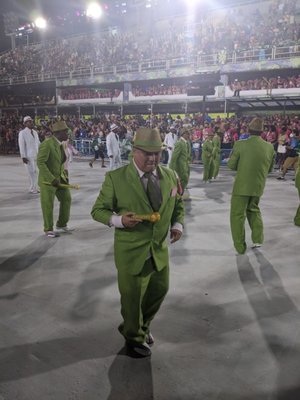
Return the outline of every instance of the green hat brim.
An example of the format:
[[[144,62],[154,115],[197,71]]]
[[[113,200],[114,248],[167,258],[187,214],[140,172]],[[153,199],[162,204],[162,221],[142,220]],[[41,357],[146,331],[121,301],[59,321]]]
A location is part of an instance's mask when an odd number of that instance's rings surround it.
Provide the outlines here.
[[[158,153],[162,151],[162,146],[158,147],[156,146],[150,147],[152,146],[147,146],[143,147],[145,146],[134,145],[133,148],[139,149],[147,152],[156,152]]]

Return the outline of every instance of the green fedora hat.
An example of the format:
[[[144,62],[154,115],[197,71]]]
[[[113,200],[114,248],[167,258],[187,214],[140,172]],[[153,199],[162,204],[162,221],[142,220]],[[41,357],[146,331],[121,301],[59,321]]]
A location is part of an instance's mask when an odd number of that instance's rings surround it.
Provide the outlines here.
[[[53,133],[67,130],[69,129],[65,122],[63,121],[59,121],[55,122],[52,126],[52,131]]]
[[[258,117],[254,117],[249,124],[248,129],[250,133],[261,133],[263,130],[263,119]]]
[[[159,131],[158,129],[144,128],[138,128],[136,132],[133,144],[134,148],[136,148],[149,152],[160,152],[162,149],[162,142]]]

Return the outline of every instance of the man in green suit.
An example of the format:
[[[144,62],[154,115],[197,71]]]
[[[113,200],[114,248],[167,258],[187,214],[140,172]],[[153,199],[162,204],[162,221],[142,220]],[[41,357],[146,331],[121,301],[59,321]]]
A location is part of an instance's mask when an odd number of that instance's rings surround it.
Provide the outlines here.
[[[214,136],[213,132],[209,132],[209,133],[202,146],[202,151],[203,173],[203,181],[206,182],[211,182],[212,176],[213,178],[214,168],[214,155],[213,136]]]
[[[260,247],[263,242],[263,224],[261,214],[259,207],[259,202],[264,190],[266,180],[268,173],[272,171],[275,153],[272,145],[264,141],[260,136],[263,129],[263,120],[259,118],[253,118],[248,127],[250,136],[248,139],[235,142],[232,153],[228,162],[228,167],[233,170],[237,171],[232,192],[230,219],[232,236],[235,248],[239,254],[244,254],[246,250],[245,233],[245,220],[247,217],[252,233],[253,248]]]
[[[185,128],[182,133],[180,139],[176,142],[169,166],[169,168],[175,170],[179,177],[183,190],[185,190],[188,184],[190,172],[190,165],[189,165],[191,158],[190,132],[189,129]]]
[[[298,164],[296,172],[295,181],[295,185],[298,190],[299,198],[300,200],[300,158],[298,161]],[[300,226],[300,205],[299,205],[295,216],[294,218],[294,222],[296,226]]]
[[[177,183],[177,177],[174,171],[159,165],[161,155],[162,143],[158,129],[139,128],[136,133],[133,146],[133,158],[129,164],[118,169],[107,173],[99,195],[92,209],[92,217],[97,221],[115,228],[114,252],[115,256],[115,262],[118,272],[118,283],[121,296],[121,312],[124,321],[119,327],[119,331],[125,338],[128,354],[133,357],[145,357],[151,355],[150,345],[154,342],[153,337],[150,332],[150,323],[157,312],[168,290],[169,280],[169,262],[167,240],[169,230],[172,243],[180,239],[182,232],[184,213],[184,206],[181,198],[178,194]],[[145,220],[145,216],[158,211],[161,219],[155,223]]]
[[[65,122],[59,121],[53,124],[52,129],[53,136],[44,141],[40,146],[37,158],[37,163],[39,170],[38,183],[40,187],[40,195],[41,205],[44,223],[44,231],[47,237],[52,238],[58,236],[60,231],[62,233],[71,231],[67,226],[70,217],[71,197],[69,189],[60,187],[61,184],[68,184],[68,178],[67,173],[64,169],[64,164],[66,157],[62,142],[68,139],[68,128]],[[53,209],[55,196],[60,203],[59,216],[56,225],[56,231],[53,230]]]
[[[216,130],[212,140],[213,146],[213,178],[216,179],[219,173],[220,165],[221,161],[220,157],[221,151],[221,141],[219,132]]]

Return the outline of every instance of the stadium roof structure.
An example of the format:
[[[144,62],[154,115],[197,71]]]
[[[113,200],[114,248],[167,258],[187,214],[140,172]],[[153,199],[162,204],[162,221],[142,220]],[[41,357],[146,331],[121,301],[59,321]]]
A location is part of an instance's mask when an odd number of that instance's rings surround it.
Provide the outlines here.
[[[241,110],[256,110],[260,109],[269,110],[276,110],[280,109],[280,110],[288,108],[291,109],[300,109],[300,92],[299,95],[263,96],[255,97],[251,96],[247,97],[243,96],[244,97],[236,97],[228,98],[227,101],[231,106],[235,106]]]

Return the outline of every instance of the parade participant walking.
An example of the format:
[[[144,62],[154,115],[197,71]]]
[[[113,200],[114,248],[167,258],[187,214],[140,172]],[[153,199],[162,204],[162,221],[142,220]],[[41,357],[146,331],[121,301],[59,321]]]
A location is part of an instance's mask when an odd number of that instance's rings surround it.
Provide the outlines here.
[[[124,321],[119,327],[119,331],[125,338],[128,355],[134,357],[146,357],[151,355],[150,345],[154,343],[154,339],[150,332],[150,323],[159,309],[168,290],[169,282],[169,262],[167,240],[169,230],[172,243],[181,238],[184,213],[183,201],[177,192],[177,178],[174,171],[159,165],[161,155],[162,143],[158,129],[139,128],[136,133],[133,146],[133,158],[129,164],[118,169],[107,173],[99,195],[93,207],[91,214],[95,220],[109,226],[115,227],[114,257],[118,273],[118,283],[121,296],[121,311]],[[154,212],[159,212],[160,218],[155,224],[145,220],[146,215]]]
[[[214,133],[210,132],[205,140],[202,145],[202,151],[203,173],[203,181],[206,182],[211,182],[214,172],[214,148],[212,138],[213,140]]]
[[[111,129],[110,133],[108,134],[106,138],[106,142],[107,154],[110,162],[109,169],[112,170],[119,168],[121,165],[121,157],[120,148],[119,135],[117,134],[118,128],[117,124],[112,124],[110,129]]]
[[[99,135],[100,134],[96,134],[93,140],[91,145],[94,151],[94,158],[89,162],[89,166],[92,168],[93,168],[93,164],[97,159],[101,158],[102,164],[102,168],[106,168],[105,163],[105,158],[103,148],[104,144],[103,144]]]
[[[37,167],[36,160],[40,142],[37,132],[33,128],[33,119],[29,116],[25,116],[23,121],[25,128],[19,132],[18,140],[20,155],[25,166],[26,167],[30,182],[29,193],[35,194],[39,193],[37,182]]]
[[[287,151],[286,152],[286,157],[282,167],[281,175],[276,179],[280,180],[284,180],[287,172],[289,168],[293,167],[295,171],[296,172],[299,156],[299,138],[297,138],[293,132],[289,136],[290,143],[286,146]]]
[[[219,173],[220,165],[221,161],[220,157],[221,149],[221,139],[217,130],[214,135],[212,140],[213,148],[213,175],[212,175],[214,179],[216,179]]]
[[[272,171],[275,154],[272,144],[265,142],[260,136],[263,129],[263,120],[259,118],[254,118],[250,123],[248,128],[250,136],[248,139],[237,141],[234,145],[232,153],[227,165],[232,170],[237,171],[232,192],[230,218],[231,230],[234,246],[239,254],[244,254],[247,248],[245,240],[245,220],[247,219],[252,232],[253,248],[261,246],[264,238],[263,233],[263,223],[259,206],[259,202],[264,190],[266,180],[268,173]]]
[[[70,190],[67,188],[61,188],[59,184],[68,184],[68,179],[67,174],[64,168],[66,157],[62,142],[68,139],[68,128],[64,121],[59,121],[53,124],[52,129],[53,136],[44,141],[40,146],[37,158],[37,163],[39,170],[39,175],[38,180],[41,193],[41,205],[44,223],[44,231],[46,236],[52,238],[57,236],[61,233],[70,232],[71,230],[67,225],[70,215],[71,199]],[[55,196],[60,203],[59,212],[59,216],[56,225],[56,231],[53,230],[53,209]]]
[[[170,127],[170,132],[166,134],[164,141],[164,145],[166,146],[168,154],[168,160],[167,165],[169,168],[171,160],[175,145],[178,139],[176,132],[176,130],[174,127]]]
[[[295,185],[298,190],[299,198],[300,201],[300,159],[298,159],[298,165],[295,178]],[[295,225],[300,227],[300,205],[299,205],[295,216],[294,219],[294,223]]]
[[[190,165],[189,165],[191,157],[190,134],[189,129],[185,128],[182,133],[180,139],[176,142],[172,156],[169,166],[171,169],[175,170],[180,180],[183,192],[185,190],[188,184],[190,173]]]

